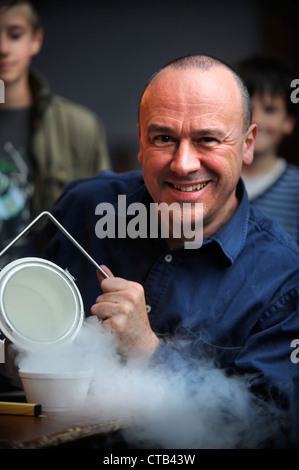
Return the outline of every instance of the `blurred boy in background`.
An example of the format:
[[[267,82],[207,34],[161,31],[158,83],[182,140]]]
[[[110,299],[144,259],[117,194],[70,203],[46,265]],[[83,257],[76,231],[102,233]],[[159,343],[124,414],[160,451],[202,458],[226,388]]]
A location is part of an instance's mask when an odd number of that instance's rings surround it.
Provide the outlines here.
[[[280,145],[284,138],[293,132],[296,122],[296,115],[297,109],[290,99],[292,77],[284,65],[273,59],[257,56],[245,60],[238,65],[237,70],[243,79],[250,93],[253,113],[253,120],[258,126],[258,132],[256,140],[253,163],[249,166],[243,168],[242,174],[251,204],[257,207],[267,215],[275,220],[299,243],[299,168],[292,164],[288,163],[286,159],[279,155]]]
[[[63,98],[53,95],[44,79],[30,68],[31,58],[40,52],[43,38],[43,32],[35,4],[29,0],[0,0],[0,79],[5,83],[5,103],[0,105],[0,228],[1,234],[0,249],[4,248],[30,221],[36,215],[42,211],[51,209],[54,202],[60,195],[67,182],[74,178],[92,175],[104,168],[110,168],[110,160],[108,154],[104,129],[98,118],[88,110]],[[12,258],[20,257],[23,248],[19,246],[17,251],[8,252]],[[9,254],[0,260],[1,267],[10,261]]]

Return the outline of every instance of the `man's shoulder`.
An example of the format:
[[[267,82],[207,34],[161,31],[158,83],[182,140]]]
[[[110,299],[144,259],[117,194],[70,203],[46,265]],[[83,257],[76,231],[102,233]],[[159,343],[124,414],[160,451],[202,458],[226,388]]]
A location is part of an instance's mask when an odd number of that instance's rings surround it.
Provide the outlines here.
[[[277,253],[279,257],[284,253],[298,258],[299,254],[299,246],[287,232],[275,221],[266,215],[256,207],[250,205],[249,227],[248,234],[252,243],[256,243],[260,248],[264,246],[265,248],[265,253]]]

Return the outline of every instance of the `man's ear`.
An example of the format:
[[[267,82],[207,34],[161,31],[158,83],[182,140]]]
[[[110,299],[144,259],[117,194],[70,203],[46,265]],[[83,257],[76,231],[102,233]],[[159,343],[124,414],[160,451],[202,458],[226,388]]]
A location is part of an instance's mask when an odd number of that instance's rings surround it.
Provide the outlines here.
[[[254,123],[252,124],[251,124],[246,133],[244,143],[243,164],[245,165],[249,165],[252,163],[254,156],[254,149],[256,137],[258,129],[257,125]]]

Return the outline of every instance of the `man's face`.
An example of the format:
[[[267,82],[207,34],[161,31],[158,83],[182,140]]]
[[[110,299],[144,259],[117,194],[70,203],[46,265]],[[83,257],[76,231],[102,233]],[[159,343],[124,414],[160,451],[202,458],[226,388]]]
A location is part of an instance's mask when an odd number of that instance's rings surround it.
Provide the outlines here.
[[[262,95],[254,94],[251,99],[253,114],[253,120],[258,126],[258,130],[255,147],[255,156],[270,154],[276,155],[277,149],[283,138],[292,132],[295,124],[293,117],[288,115],[285,102],[281,95],[277,95],[273,96],[269,94]]]
[[[203,216],[204,238],[213,233],[229,219],[237,207],[235,189],[241,173],[242,163],[251,164],[256,126],[252,126],[245,133],[240,93],[229,71],[219,66],[206,71],[196,69],[178,70],[170,67],[159,73],[145,92],[140,109],[140,120],[138,128],[140,148],[137,158],[143,167],[144,181],[155,203],[193,203],[191,219],[194,224],[197,216],[194,210],[194,202],[203,203]]]
[[[31,59],[40,49],[42,38],[42,34],[40,30],[34,33],[33,27],[30,21],[30,15],[29,6],[22,5],[10,8],[0,7],[0,77],[6,85],[14,83],[27,76],[27,70]]]

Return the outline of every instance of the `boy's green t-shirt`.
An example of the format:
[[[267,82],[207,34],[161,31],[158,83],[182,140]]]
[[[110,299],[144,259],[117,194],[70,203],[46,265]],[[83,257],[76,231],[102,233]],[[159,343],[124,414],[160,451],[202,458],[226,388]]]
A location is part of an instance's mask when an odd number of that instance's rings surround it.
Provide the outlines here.
[[[30,220],[31,214],[31,203],[33,191],[32,168],[32,161],[30,157],[30,140],[32,117],[32,107],[28,107],[20,109],[0,109],[0,231],[1,235],[0,240],[0,248],[1,250],[27,226]],[[18,244],[12,247],[0,260],[0,267],[21,256],[22,250],[25,240],[21,239]]]

